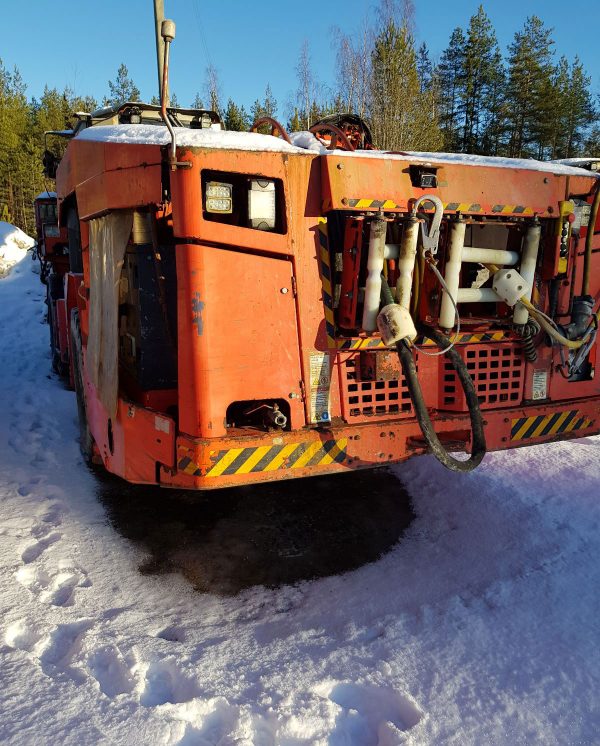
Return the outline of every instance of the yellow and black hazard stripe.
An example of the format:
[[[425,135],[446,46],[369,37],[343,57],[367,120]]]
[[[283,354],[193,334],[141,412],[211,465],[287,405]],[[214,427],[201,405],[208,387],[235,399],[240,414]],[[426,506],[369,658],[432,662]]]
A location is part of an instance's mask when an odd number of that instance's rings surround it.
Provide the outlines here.
[[[482,206],[478,203],[463,202],[461,203],[451,202],[449,203],[443,203],[444,211],[448,211],[466,213],[477,213],[482,212]]]
[[[347,456],[347,438],[320,441],[296,442],[283,445],[270,445],[254,447],[225,449],[211,454],[213,465],[204,471],[187,456],[179,461],[178,469],[192,476],[199,476],[214,477],[276,471],[277,470],[307,468],[327,465],[333,463],[343,463]]]
[[[337,340],[337,348],[340,350],[351,350],[374,349],[386,349],[386,346],[381,338],[377,337],[371,338],[357,338],[341,339]]]
[[[347,205],[352,208],[366,210],[408,210],[408,205],[397,204],[394,200],[387,199],[383,200],[377,199],[359,198],[347,199]],[[491,212],[500,215],[514,215],[531,216],[535,214],[534,208],[522,205],[512,205],[498,204],[492,206]],[[464,202],[448,202],[443,204],[444,212],[479,213],[485,212],[484,208],[480,203]],[[433,203],[428,203],[432,206],[430,208],[426,202],[421,205],[421,209],[425,210],[434,208]]]
[[[393,200],[360,199],[348,199],[348,206],[358,209],[371,210],[382,210],[406,209],[406,205],[403,206],[398,204]]]
[[[551,435],[557,435],[587,429],[593,424],[592,420],[580,414],[579,410],[568,410],[551,414],[513,419],[511,425],[511,441],[519,441]]]
[[[498,214],[514,214],[521,215],[530,216],[535,214],[533,208],[525,206],[519,205],[494,205],[492,208],[492,212]]]
[[[329,250],[327,220],[321,216],[318,221],[319,255],[319,262],[322,285],[322,293],[324,308],[324,312],[328,347],[332,348],[336,348],[335,335],[335,324],[333,302],[333,293],[331,263]]]
[[[504,331],[497,331],[499,332],[487,333],[460,333],[457,340],[452,334],[451,336],[452,340],[457,344],[488,342],[497,342],[504,341],[510,338],[508,333]],[[421,343],[425,346],[436,346],[435,342],[427,338]]]

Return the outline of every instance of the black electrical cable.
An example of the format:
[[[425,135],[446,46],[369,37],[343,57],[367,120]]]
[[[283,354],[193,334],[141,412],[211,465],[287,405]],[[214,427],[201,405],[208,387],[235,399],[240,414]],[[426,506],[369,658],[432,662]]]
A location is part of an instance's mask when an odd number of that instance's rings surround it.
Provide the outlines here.
[[[463,461],[454,458],[445,450],[434,429],[422,393],[412,352],[408,344],[403,340],[396,344],[399,358],[418,422],[424,437],[435,457],[450,470],[458,472],[469,472],[478,466],[486,453],[486,446],[483,421],[476,391],[471,377],[461,356],[451,344],[450,339],[438,330],[419,322],[416,326],[418,332],[435,342],[440,348],[449,347],[444,356],[451,362],[464,390],[471,423],[472,437],[472,447],[469,459]]]

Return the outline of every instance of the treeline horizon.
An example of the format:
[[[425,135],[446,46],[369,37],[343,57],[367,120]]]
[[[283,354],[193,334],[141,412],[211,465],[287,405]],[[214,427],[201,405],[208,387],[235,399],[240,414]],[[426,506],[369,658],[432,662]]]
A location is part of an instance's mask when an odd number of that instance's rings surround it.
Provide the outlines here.
[[[315,74],[308,41],[303,42],[295,70],[297,87],[293,98],[280,107],[269,85],[248,109],[224,95],[217,69],[211,64],[206,69],[204,90],[188,104],[193,108],[211,108],[219,113],[227,130],[245,131],[261,116],[274,117],[290,131],[306,130],[324,115],[348,111],[365,118],[371,128],[375,146],[384,150],[445,151],[548,160],[600,154],[599,100],[590,89],[591,80],[578,57],[555,56],[552,32],[537,15],[528,16],[505,51],[501,51],[492,22],[481,5],[465,27],[457,27],[449,33],[448,45],[436,62],[424,42],[418,45],[414,32],[414,8],[411,0],[381,0],[374,25],[365,21],[358,32],[348,35],[337,29],[337,76],[333,89],[326,88]],[[40,99],[26,97],[27,87],[17,68],[7,70],[0,59],[0,219],[15,223],[30,233],[33,229],[32,201],[39,192],[55,186],[41,174],[45,131],[70,128],[73,111],[92,111],[103,105],[140,100],[140,92],[123,62],[101,100],[66,88],[62,91],[46,86]],[[184,106],[173,93],[170,104]]]

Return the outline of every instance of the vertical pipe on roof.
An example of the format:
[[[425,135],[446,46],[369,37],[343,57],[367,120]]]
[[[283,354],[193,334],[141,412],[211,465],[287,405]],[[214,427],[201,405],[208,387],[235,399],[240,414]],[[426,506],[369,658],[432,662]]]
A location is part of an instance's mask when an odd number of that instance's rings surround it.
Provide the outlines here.
[[[161,25],[164,18],[164,0],[154,0],[155,39],[156,41],[157,66],[158,76],[158,97],[162,102],[163,61],[164,59],[164,41],[161,34]]]

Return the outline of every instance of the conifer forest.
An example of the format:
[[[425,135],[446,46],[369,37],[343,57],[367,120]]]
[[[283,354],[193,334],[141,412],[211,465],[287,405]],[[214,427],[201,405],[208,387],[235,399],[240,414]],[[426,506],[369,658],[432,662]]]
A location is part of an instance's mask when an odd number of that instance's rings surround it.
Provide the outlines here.
[[[600,156],[599,100],[588,75],[577,55],[570,60],[557,51],[552,30],[537,16],[527,17],[505,50],[500,48],[493,25],[482,5],[465,26],[450,30],[446,47],[435,59],[427,46],[415,37],[411,2],[405,2],[400,13],[384,0],[373,24],[365,23],[353,34],[332,30],[336,43],[335,85],[326,87],[319,81],[308,40],[300,47],[296,67],[290,70],[290,101],[276,102],[269,84],[249,108],[225,96],[217,67],[206,68],[203,88],[192,101],[179,101],[173,93],[170,104],[218,110],[227,130],[247,130],[258,117],[273,116],[291,131],[305,130],[324,115],[343,111],[356,113],[369,122],[376,147],[387,150],[445,151],[548,160],[586,155]],[[33,233],[32,201],[39,192],[55,186],[41,173],[45,131],[69,129],[73,111],[92,111],[100,106],[140,99],[140,92],[123,62],[103,93],[46,87],[39,99],[28,97],[27,85],[16,68],[8,69],[0,59],[0,218]]]

